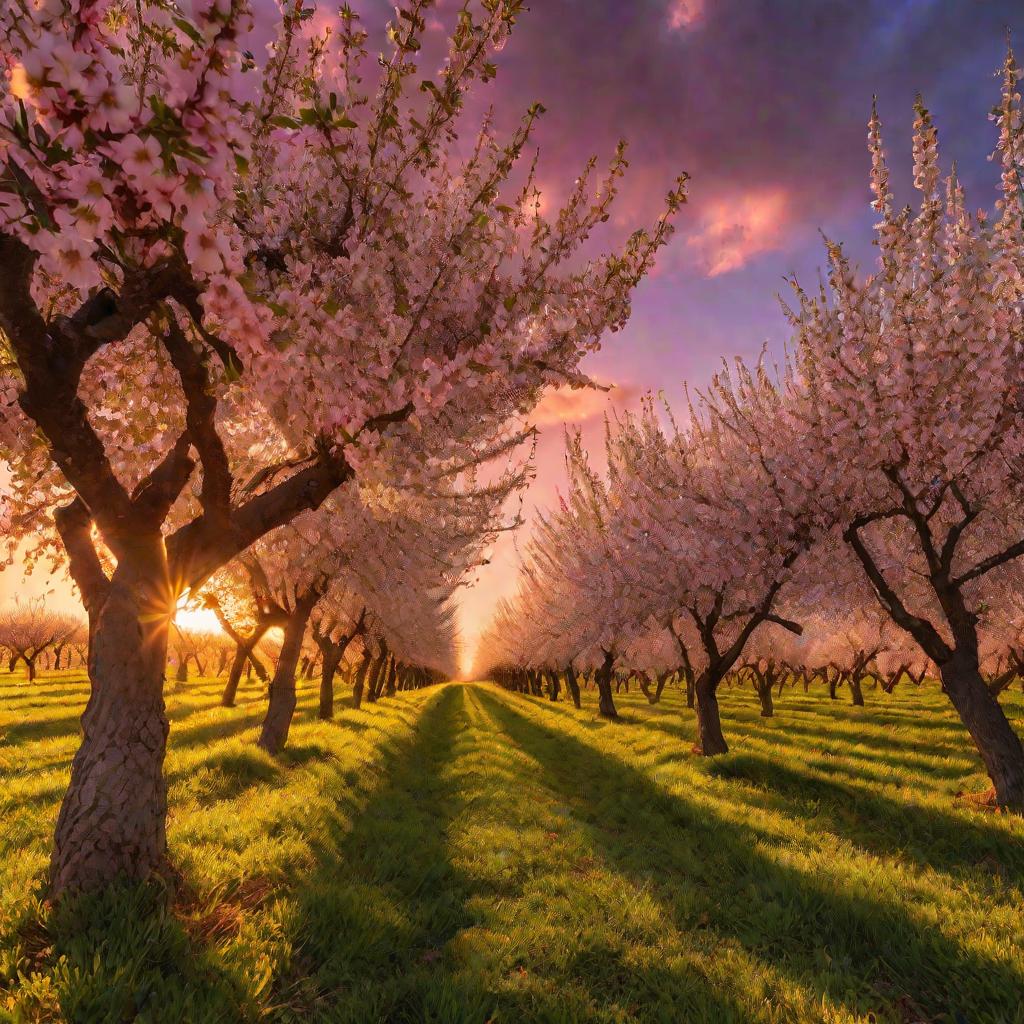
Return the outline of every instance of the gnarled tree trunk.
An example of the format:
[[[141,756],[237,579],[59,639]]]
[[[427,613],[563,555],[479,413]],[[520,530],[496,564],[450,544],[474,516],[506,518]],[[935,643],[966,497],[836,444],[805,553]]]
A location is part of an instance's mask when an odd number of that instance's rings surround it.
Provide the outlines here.
[[[955,652],[951,659],[939,667],[945,690],[976,745],[994,787],[997,804],[1009,810],[1024,812],[1024,747],[997,700],[988,689],[981,674],[977,659],[962,652]]]
[[[275,756],[285,745],[297,701],[295,687],[296,671],[309,618],[315,605],[322,595],[320,589],[312,588],[296,598],[295,605],[289,614],[285,628],[282,649],[271,685],[267,714],[264,720],[258,746]]]
[[[318,715],[321,720],[333,720],[334,696],[333,682],[337,669],[340,664],[344,649],[340,644],[332,644],[330,648],[323,652],[321,661],[322,669],[319,694],[319,704]]]
[[[573,667],[571,664],[566,667],[566,682],[575,708],[581,709],[581,696],[577,676]]]
[[[599,692],[599,715],[611,719],[618,719],[618,714],[614,702],[611,684],[613,670],[614,656],[609,652],[605,652],[604,661],[597,671],[595,677],[596,684]]]
[[[861,680],[859,674],[855,672],[847,675],[847,680],[851,695],[851,703],[855,706],[865,706],[865,702]]]
[[[356,672],[353,687],[353,706],[357,711],[361,706],[367,675],[370,669],[372,656],[368,641],[364,647],[363,654]]]
[[[701,755],[710,756],[727,753],[729,749],[723,734],[717,697],[717,687],[721,679],[721,674],[706,668],[695,681],[696,741],[695,748]]]
[[[143,879],[166,867],[166,790],[163,767],[169,726],[163,698],[169,619],[174,605],[159,609],[160,586],[138,576],[124,560],[116,570],[101,604],[93,610],[89,670],[92,692],[82,719],[83,740],[72,764],[71,780],[58,817],[50,873],[52,894],[98,888],[118,878]]]

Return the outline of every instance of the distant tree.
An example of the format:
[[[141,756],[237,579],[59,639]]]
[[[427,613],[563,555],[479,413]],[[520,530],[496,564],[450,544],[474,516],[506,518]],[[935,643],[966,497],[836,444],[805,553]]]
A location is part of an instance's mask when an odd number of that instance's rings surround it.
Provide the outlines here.
[[[36,598],[23,602],[18,600],[0,610],[0,645],[9,651],[8,671],[13,671],[19,660],[25,663],[28,681],[34,681],[37,673],[36,664],[40,656],[50,650],[58,647],[62,649],[82,628],[81,620],[72,615],[52,610],[43,598]]]

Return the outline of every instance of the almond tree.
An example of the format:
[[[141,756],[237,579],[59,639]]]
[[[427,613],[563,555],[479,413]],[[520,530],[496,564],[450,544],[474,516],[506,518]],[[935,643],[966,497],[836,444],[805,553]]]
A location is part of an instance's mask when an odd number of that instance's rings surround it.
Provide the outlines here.
[[[74,616],[50,609],[43,598],[36,598],[25,602],[18,600],[0,610],[0,645],[10,652],[8,670],[13,671],[19,659],[24,662],[29,683],[36,679],[36,663],[40,655],[54,647],[66,644],[80,628],[82,622]]]
[[[607,483],[593,470],[579,434],[566,435],[567,488],[557,510],[539,516],[522,569],[522,586],[513,613],[523,618],[527,636],[526,649],[533,652],[526,662],[527,669],[563,669],[575,703],[578,690],[576,670],[592,671],[598,692],[600,716],[612,719],[618,718],[611,686],[616,662],[633,637],[634,627],[625,605],[629,587],[622,574],[623,560],[612,522]]]
[[[822,493],[884,610],[937,667],[943,687],[979,751],[1001,807],[1024,811],[1024,747],[983,678],[979,632],[987,576],[1024,554],[1024,519],[1020,512],[1024,446],[1022,338],[1024,334],[1024,214],[1021,189],[1021,115],[1017,68],[1010,53],[1004,68],[1002,102],[995,115],[999,128],[998,156],[1002,167],[1002,196],[994,218],[969,214],[955,174],[940,184],[936,130],[926,108],[918,102],[913,144],[915,186],[920,195],[919,209],[897,211],[891,193],[877,115],[872,117],[869,134],[880,257],[877,271],[859,279],[837,245],[830,245],[828,287],[817,297],[799,291],[793,318],[798,334],[800,369],[806,390],[807,451],[841,470],[835,485]]]
[[[574,257],[594,226],[607,219],[626,160],[619,153],[603,183],[588,169],[553,224],[537,215],[534,183],[513,191],[506,185],[538,111],[503,145],[485,122],[467,156],[457,141],[456,122],[473,83],[493,77],[492,51],[503,43],[520,11],[520,0],[489,1],[460,13],[444,68],[412,95],[427,0],[401,7],[390,30],[391,49],[376,61],[352,12],[329,40],[310,36],[310,8],[288,4],[266,66],[255,70],[236,44],[251,22],[245,0],[204,5],[152,0],[122,7],[103,0],[12,1],[0,11],[4,58],[0,106],[0,456],[13,467],[12,506],[2,512],[17,531],[37,533],[52,515],[90,620],[92,698],[56,831],[52,891],[103,885],[116,876],[145,877],[165,863],[166,795],[162,769],[168,726],[162,695],[168,624],[179,599],[267,533],[321,503],[354,475],[399,463],[404,440],[416,430],[453,449],[533,405],[545,385],[578,379],[577,362],[629,316],[629,294],[671,232],[668,215],[612,255],[587,262]],[[237,438],[263,430],[284,441],[262,465]],[[684,198],[678,189],[669,198],[670,215]]]
[[[729,750],[721,726],[717,696],[718,686],[738,662],[754,631],[768,622],[799,634],[802,626],[779,612],[782,591],[793,579],[801,559],[822,533],[812,494],[815,480],[798,460],[800,422],[789,412],[794,381],[773,382],[763,365],[752,373],[739,363],[734,374],[722,371],[688,409],[688,424],[681,428],[667,410],[668,426],[663,425],[652,402],[648,401],[640,415],[626,415],[608,435],[609,488],[615,499],[613,526],[623,558],[622,577],[628,589],[626,599],[637,626],[663,622],[686,652],[685,666],[695,672],[696,751],[709,756]]]

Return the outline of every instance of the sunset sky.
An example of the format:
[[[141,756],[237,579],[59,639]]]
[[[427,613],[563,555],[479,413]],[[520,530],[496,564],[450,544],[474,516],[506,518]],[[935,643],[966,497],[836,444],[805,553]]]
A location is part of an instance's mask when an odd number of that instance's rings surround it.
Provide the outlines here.
[[[617,385],[610,401],[629,406],[647,389],[664,389],[669,398],[679,398],[682,381],[703,385],[724,356],[755,357],[763,345],[780,352],[786,331],[775,297],[790,272],[812,282],[822,261],[821,232],[843,241],[864,266],[871,260],[865,136],[872,95],[877,93],[898,199],[909,200],[909,143],[915,93],[921,92],[938,122],[944,165],[956,160],[972,206],[992,206],[996,174],[986,159],[996,139],[987,115],[998,98],[997,70],[1002,59],[1007,29],[1024,40],[1024,5],[1014,0],[534,0],[499,59],[499,77],[483,98],[496,105],[498,124],[510,129],[533,101],[548,108],[539,130],[541,188],[556,202],[589,154],[609,157],[618,137],[629,139],[631,164],[615,224],[620,236],[657,215],[664,194],[680,170],[692,175],[691,202],[656,273],[637,292],[631,325],[586,366],[599,380]],[[609,397],[596,392],[559,394],[544,401],[536,420],[545,429],[537,452],[537,482],[525,501],[527,510],[552,502],[561,472],[561,423],[581,422],[590,441],[597,442]],[[463,601],[463,628],[470,647],[497,600],[515,587],[516,540],[505,537]],[[457,3],[444,0],[431,30],[440,41]],[[0,573],[0,600],[24,587],[18,573]],[[380,24],[390,5],[356,0],[372,24]]]
[[[539,97],[548,109],[540,134],[543,167],[552,182],[567,182],[585,155],[608,153],[620,135],[630,140],[632,165],[620,210],[628,224],[656,213],[662,194],[680,168],[692,174],[691,202],[655,276],[638,289],[631,324],[587,364],[593,375],[622,389],[612,400],[628,405],[651,388],[678,400],[683,380],[700,387],[726,356],[756,358],[763,345],[781,354],[787,331],[776,298],[790,273],[812,283],[823,260],[822,233],[842,241],[864,268],[872,262],[866,133],[872,95],[877,95],[898,201],[910,202],[910,141],[914,97],[919,91],[937,119],[944,166],[955,159],[972,207],[993,205],[997,175],[987,158],[996,141],[988,113],[998,100],[997,70],[1004,55],[1006,32],[1024,40],[1024,4],[975,0],[851,0],[842,3],[792,0],[537,0],[504,52],[498,84],[503,109]],[[606,396],[574,393],[546,400],[538,417],[545,430],[537,455],[538,478],[526,502],[527,509],[551,503],[562,475],[560,420],[581,420],[592,448],[599,446]],[[463,620],[468,646],[500,596],[514,589],[517,552],[507,537],[465,598]]]

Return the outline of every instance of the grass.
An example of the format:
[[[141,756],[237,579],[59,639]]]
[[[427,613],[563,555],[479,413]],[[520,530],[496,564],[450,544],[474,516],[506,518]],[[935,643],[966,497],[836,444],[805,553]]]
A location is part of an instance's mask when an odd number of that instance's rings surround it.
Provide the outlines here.
[[[306,685],[286,753],[275,762],[252,745],[264,702],[252,690],[235,710],[218,707],[219,684],[195,680],[170,695],[170,851],[186,882],[172,904],[152,889],[128,889],[50,911],[41,901],[48,846],[87,693],[80,676],[49,676],[33,685],[0,678],[0,1019],[92,1021],[471,1022],[950,1022],[1024,1022],[1024,824],[974,809],[955,794],[985,788],[974,756],[938,692],[906,686],[891,697],[871,692],[864,710],[787,690],[772,720],[760,720],[752,693],[726,690],[722,709],[733,752],[710,762],[690,755],[692,720],[675,691],[653,708],[637,694],[618,697],[623,722],[598,721],[592,692],[583,712],[481,686],[451,684],[341,713],[335,724],[315,721],[313,685]],[[1016,693],[1006,703],[1020,728],[1024,703]]]

